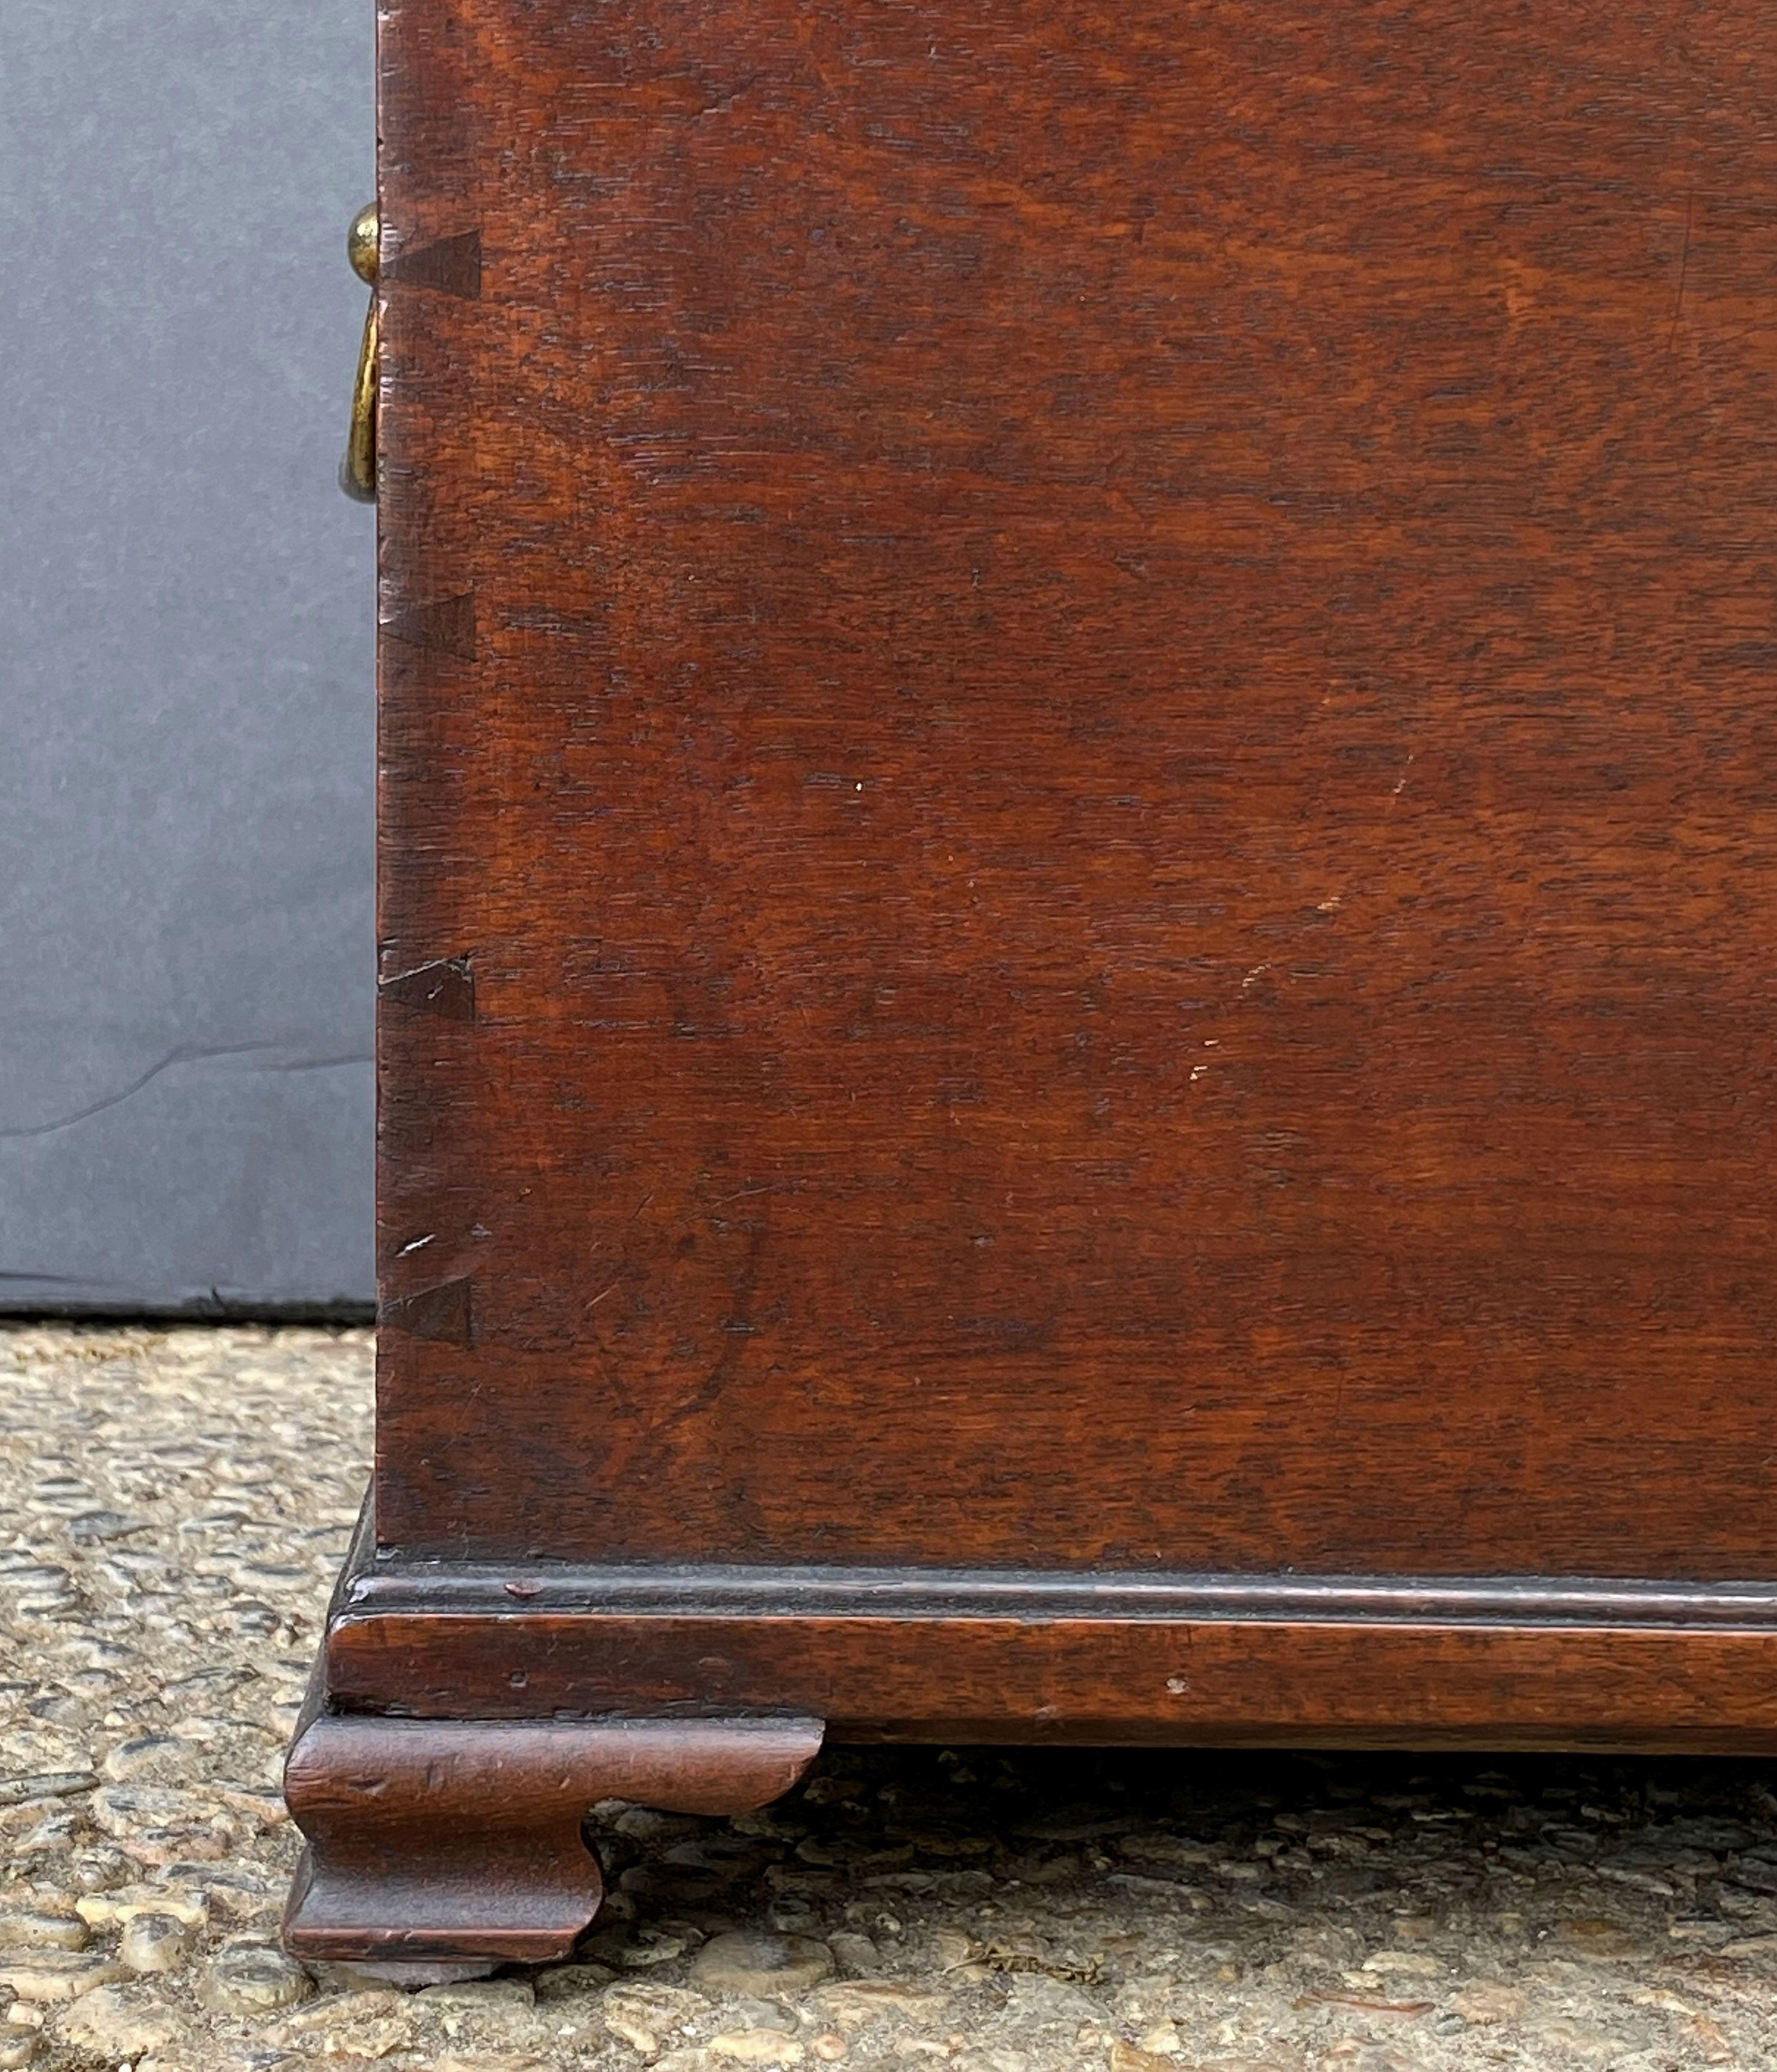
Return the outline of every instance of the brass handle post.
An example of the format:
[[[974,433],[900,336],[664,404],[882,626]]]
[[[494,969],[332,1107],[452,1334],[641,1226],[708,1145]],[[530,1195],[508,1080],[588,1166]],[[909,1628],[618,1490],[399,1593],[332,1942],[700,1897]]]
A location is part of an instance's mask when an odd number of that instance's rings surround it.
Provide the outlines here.
[[[375,203],[358,212],[348,234],[348,253],[353,269],[371,288],[352,397],[347,447],[339,470],[340,487],[348,496],[362,502],[374,502],[376,494],[376,403],[379,373],[379,312],[376,286],[380,242],[380,217]]]

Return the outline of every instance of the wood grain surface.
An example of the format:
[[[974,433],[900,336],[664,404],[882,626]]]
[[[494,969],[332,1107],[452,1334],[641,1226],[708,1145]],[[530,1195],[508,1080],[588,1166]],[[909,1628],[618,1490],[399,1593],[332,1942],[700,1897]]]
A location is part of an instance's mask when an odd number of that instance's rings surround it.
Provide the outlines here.
[[[334,1700],[352,1710],[397,1709],[432,1720],[516,1718],[628,1712],[693,1723],[711,1715],[789,1711],[817,1715],[833,1741],[1041,1742],[1253,1746],[1573,1749],[1777,1755],[1777,1634],[1604,1627],[1536,1630],[1293,1622],[1121,1622],[1102,1618],[909,1619],[792,1616],[669,1617],[521,1613],[505,1618],[345,1616],[331,1633],[327,1674]]]
[[[385,1545],[463,1556],[1734,1578],[1774,1574],[1771,959],[1777,901],[1777,43],[1758,6],[1344,0],[1310,11],[1177,0],[784,6],[768,0],[439,0],[385,8],[382,770],[382,1357],[377,1521]]]
[[[538,1963],[567,1955],[599,1906],[603,1887],[599,1864],[582,1833],[586,1809],[602,1799],[625,1796],[677,1811],[727,1815],[755,1810],[789,1790],[820,1752],[821,1723],[794,1719],[676,1721],[431,1721],[352,1717],[319,1710],[298,1734],[286,1767],[285,1796],[307,1845],[293,1887],[283,1927],[286,1947],[308,1960],[406,1963],[475,1959]]]

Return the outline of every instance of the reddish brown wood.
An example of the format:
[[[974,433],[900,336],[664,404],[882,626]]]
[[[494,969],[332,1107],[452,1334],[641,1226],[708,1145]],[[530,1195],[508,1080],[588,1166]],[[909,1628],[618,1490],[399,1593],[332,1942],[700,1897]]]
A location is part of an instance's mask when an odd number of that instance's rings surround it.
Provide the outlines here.
[[[1777,249],[1777,46],[1757,5],[1531,9],[1485,0],[1351,0],[1307,12],[1182,0],[787,9],[771,0],[444,0],[385,18],[382,934],[389,969],[472,972],[473,1020],[385,1002],[381,1222],[391,1325],[383,1355],[378,1517],[384,1544],[440,1556],[1732,1578],[1777,1573],[1771,1475],[1773,1144],[1777,373],[1767,344]]]
[[[1532,10],[1495,0],[1348,0],[1303,14],[1237,0],[791,7],[766,0],[436,0],[382,23],[380,1353],[375,1514],[330,1623],[331,1704],[305,1731],[290,1774],[314,1867],[290,1933],[311,1953],[444,1959],[557,1951],[596,1897],[577,1821],[588,1794],[751,1804],[794,1775],[817,1731],[730,1716],[804,1712],[849,1735],[1777,1749],[1777,1505],[1771,1502],[1773,1153],[1777,374],[1767,346],[1777,253],[1777,49],[1753,2]],[[670,1712],[673,1726],[549,1718]]]
[[[846,1735],[1777,1750],[1777,1507],[1771,1493],[1777,766],[1777,368],[1767,348],[1777,250],[1777,47],[1754,0],[1536,10],[1491,0],[1349,0],[1293,14],[1248,0],[790,6],[763,0],[432,0],[382,21],[380,1343],[376,1508],[330,1622],[331,1704],[297,1743],[290,1792],[312,1852],[290,1934],[310,1955],[443,1960],[558,1952],[597,1898],[579,1812],[606,1792],[707,1811],[771,1796],[812,1753],[817,1729],[731,1716],[805,1712]]]
[[[631,1617],[539,1614],[514,1620],[395,1615],[343,1621],[332,1634],[330,1674],[349,1702],[373,1706],[397,1703],[445,1716],[513,1714],[525,1708],[595,1711],[617,1704],[703,1708],[779,1704],[820,1712],[835,1741],[1043,1741],[1263,1746],[1569,1749],[1777,1754],[1777,1633],[1627,1628],[1504,1628],[1343,1623],[775,1617]]]
[[[286,1773],[286,1799],[309,1845],[286,1914],[285,1941],[297,1955],[319,1959],[434,1963],[483,1959],[536,1963],[565,1955],[596,1912],[602,1891],[598,1863],[581,1838],[583,1815],[599,1799],[624,1796],[683,1813],[731,1814],[763,1806],[796,1783],[821,1747],[821,1723],[804,1719],[433,1720],[346,1716],[325,1712],[309,1721],[293,1748]]]

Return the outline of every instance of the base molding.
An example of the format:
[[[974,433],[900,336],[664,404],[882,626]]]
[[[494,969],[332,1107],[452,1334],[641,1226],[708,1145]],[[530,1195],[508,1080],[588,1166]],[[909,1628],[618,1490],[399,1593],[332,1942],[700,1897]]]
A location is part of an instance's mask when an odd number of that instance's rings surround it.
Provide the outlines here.
[[[974,1617],[1199,1623],[1216,1621],[1588,1627],[1641,1626],[1777,1630],[1777,1582],[1511,1575],[1482,1577],[1096,1570],[968,1569],[904,1566],[457,1561],[372,1552],[367,1543],[348,1568],[337,1604],[342,1614],[586,1614],[635,1617],[960,1618]]]
[[[417,1561],[377,1552],[368,1513],[334,1599],[315,1687],[288,1761],[286,1799],[308,1846],[286,1917],[286,1941],[299,1957],[396,1967],[551,1960],[566,1954],[597,1912],[602,1885],[581,1823],[599,1799],[620,1797],[668,1811],[728,1815],[768,1805],[801,1778],[824,1741],[1561,1749],[1777,1755],[1777,1589],[1760,1584],[1567,1580],[1050,1576],[679,1568],[641,1570]]]
[[[589,1717],[626,1709],[684,1719],[779,1708],[826,1720],[829,1741],[1594,1750],[1777,1754],[1777,1632],[1635,1627],[1546,1627],[1228,1621],[676,1618],[530,1614],[489,1622],[467,1616],[388,1614],[342,1621],[330,1641],[330,1676],[340,1700],[356,1708],[483,1718],[512,1714],[520,1706]]]
[[[782,1713],[825,1720],[829,1740],[1611,1749],[1633,1752],[1777,1753],[1777,1585],[1764,1581],[1563,1577],[1335,1577],[538,1563],[444,1562],[376,1549],[368,1525],[335,1595],[326,1653],[328,1688],[337,1710],[449,1720],[745,1717]]]
[[[594,1916],[603,1893],[599,1864],[582,1837],[585,1813],[603,1798],[628,1798],[668,1811],[722,1815],[758,1809],[791,1789],[821,1746],[821,1723],[808,1719],[425,1720],[371,1716],[317,1709],[299,1733],[286,1768],[286,1801],[308,1845],[286,1912],[285,1942],[299,1958],[374,1963],[438,1963],[479,1959],[539,1963],[564,1956]]]

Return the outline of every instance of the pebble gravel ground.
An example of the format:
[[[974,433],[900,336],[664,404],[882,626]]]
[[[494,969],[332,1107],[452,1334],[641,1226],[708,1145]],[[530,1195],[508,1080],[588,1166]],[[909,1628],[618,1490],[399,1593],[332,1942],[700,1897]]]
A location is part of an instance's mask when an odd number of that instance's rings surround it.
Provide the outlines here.
[[[1491,2067],[1777,2068],[1777,1777],[1764,1763],[1524,1757],[832,1749],[792,1801],[732,1823],[675,1818],[611,1802],[589,1823],[610,1887],[606,1908],[570,1963],[409,1995],[343,1971],[303,1969],[278,1949],[278,1918],[298,1844],[278,1799],[278,1767],[367,1469],[371,1342],[359,1331],[28,1327],[0,1334],[0,2071],[274,2072],[274,2068],[722,2072],[748,2066],[1004,2072],[1478,2072]]]

